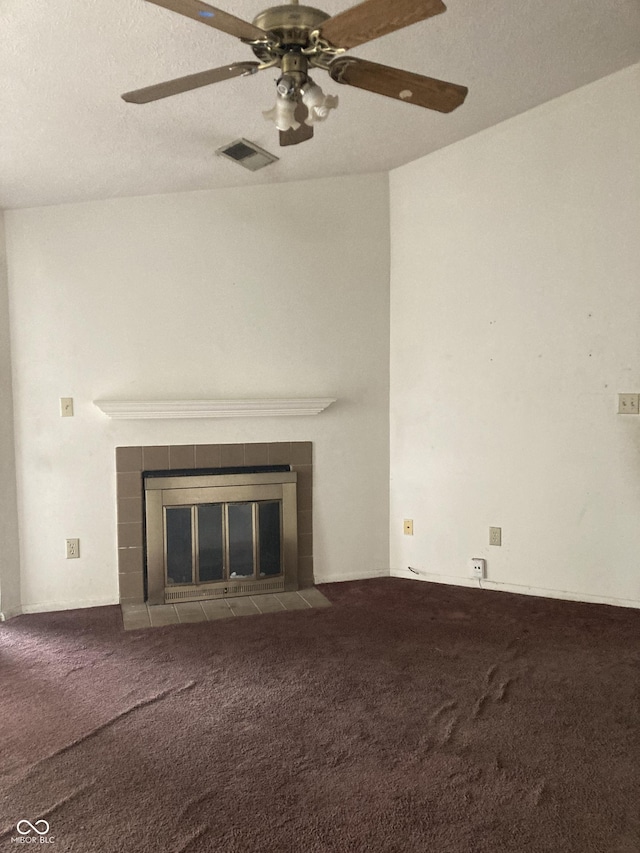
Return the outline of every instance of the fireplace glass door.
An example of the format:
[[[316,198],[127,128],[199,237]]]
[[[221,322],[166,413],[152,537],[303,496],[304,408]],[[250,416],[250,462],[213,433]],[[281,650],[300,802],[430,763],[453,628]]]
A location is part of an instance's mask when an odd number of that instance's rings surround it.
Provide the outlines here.
[[[264,501],[196,504],[191,506],[164,506],[164,546],[166,581],[168,585],[205,583],[227,579],[273,577],[282,574],[282,523],[281,500]]]
[[[147,535],[146,539],[148,596],[150,603],[272,591],[297,587],[297,524],[294,473],[287,472],[274,475],[211,475],[158,478],[152,477],[145,481]],[[268,479],[287,478],[286,482],[245,482],[247,477]]]

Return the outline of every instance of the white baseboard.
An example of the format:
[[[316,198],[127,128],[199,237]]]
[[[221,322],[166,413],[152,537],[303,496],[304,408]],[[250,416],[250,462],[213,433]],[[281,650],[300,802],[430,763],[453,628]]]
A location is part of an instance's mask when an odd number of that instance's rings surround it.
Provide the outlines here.
[[[640,601],[614,598],[583,593],[495,582],[487,579],[480,581],[475,579],[422,572],[416,574],[408,570],[398,569],[376,569],[343,573],[327,573],[314,578],[316,584],[363,580],[390,576],[412,580],[473,588],[479,588],[530,596],[608,605],[636,609],[640,609]],[[23,605],[19,607],[9,608],[0,612],[0,623],[21,614],[81,609],[101,606],[118,605],[118,600],[112,597],[100,599],[65,601]]]
[[[98,599],[47,602],[35,604],[23,604],[19,611],[23,614],[59,611],[114,605],[119,603],[117,597],[107,597]]]
[[[328,573],[314,576],[314,583],[317,584],[338,582],[370,579],[384,577],[389,577],[389,569],[376,569],[356,571],[354,572]]]
[[[0,612],[0,622],[3,622],[18,615],[22,614],[22,608],[19,606],[11,608],[7,608]]]
[[[390,573],[392,577],[404,578],[413,580],[491,590],[538,597],[589,603],[603,604],[621,607],[640,609],[640,601],[601,596],[584,593],[527,586],[522,585],[496,582],[486,579],[480,581],[472,578],[427,573],[422,571],[418,574],[402,569],[391,569]]]

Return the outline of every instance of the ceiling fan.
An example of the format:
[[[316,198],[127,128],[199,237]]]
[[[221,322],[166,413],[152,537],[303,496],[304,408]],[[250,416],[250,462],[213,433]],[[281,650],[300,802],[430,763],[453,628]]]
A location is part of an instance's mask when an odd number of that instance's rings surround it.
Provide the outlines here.
[[[263,114],[268,119],[272,119],[280,132],[280,146],[297,144],[312,138],[315,123],[324,120],[338,104],[337,96],[325,95],[309,76],[309,69],[316,68],[327,71],[334,81],[442,112],[450,112],[462,104],[468,92],[466,87],[368,61],[344,55],[349,49],[446,11],[443,0],[366,0],[332,17],[320,10],[292,0],[290,4],[271,7],[262,12],[250,23],[198,0],[146,0],[157,5],[186,16],[236,37],[251,47],[258,61],[238,62],[126,93],[121,96],[126,102],[145,103],[239,76],[250,76],[266,68],[277,67],[282,72],[277,82],[276,106]]]

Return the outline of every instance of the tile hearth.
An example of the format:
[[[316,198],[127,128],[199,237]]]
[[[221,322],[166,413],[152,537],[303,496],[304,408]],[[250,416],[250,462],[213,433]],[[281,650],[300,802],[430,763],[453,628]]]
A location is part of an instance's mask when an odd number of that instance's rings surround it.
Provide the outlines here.
[[[162,627],[175,624],[211,621],[235,617],[296,610],[307,610],[313,608],[329,607],[331,603],[316,587],[299,591],[224,599],[219,599],[154,606],[143,604],[121,604],[124,630],[138,630],[153,627]]]

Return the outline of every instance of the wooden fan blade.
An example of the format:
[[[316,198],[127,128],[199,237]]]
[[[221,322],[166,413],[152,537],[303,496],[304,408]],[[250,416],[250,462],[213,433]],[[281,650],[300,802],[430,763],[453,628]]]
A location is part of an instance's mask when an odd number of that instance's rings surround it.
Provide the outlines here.
[[[322,37],[337,47],[348,49],[390,33],[446,11],[446,7],[441,0],[363,0],[365,1],[332,17],[322,24],[320,31]]]
[[[257,73],[259,62],[241,62],[189,75],[126,93],[121,96],[124,101],[141,104],[150,102],[235,77]]]
[[[298,102],[294,115],[295,119],[300,122],[300,126],[297,130],[280,131],[280,147],[299,144],[312,138],[314,134],[314,128],[304,123],[308,115],[308,108],[303,104]]]
[[[346,84],[430,109],[446,113],[451,112],[463,103],[468,92],[466,87],[383,65],[350,57],[339,57],[331,63],[329,70],[332,78],[337,82]]]
[[[267,34],[264,30],[232,15],[198,0],[146,0],[155,4],[188,17],[229,34],[248,41],[259,40],[266,40]]]
[[[296,130],[280,131],[280,146],[282,147],[299,144],[300,143],[311,139],[314,134],[313,126],[308,126],[302,123],[300,127]]]

